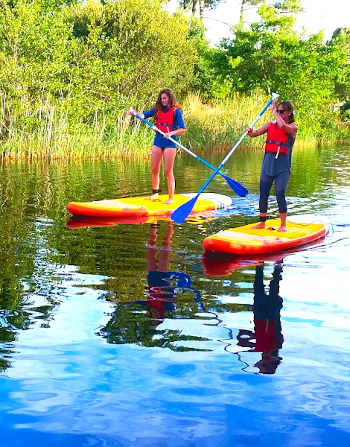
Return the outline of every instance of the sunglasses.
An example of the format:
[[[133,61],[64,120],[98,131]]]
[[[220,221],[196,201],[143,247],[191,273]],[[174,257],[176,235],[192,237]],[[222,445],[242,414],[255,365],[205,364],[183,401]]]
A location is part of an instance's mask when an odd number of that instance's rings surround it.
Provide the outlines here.
[[[282,109],[277,109],[276,112],[280,114],[282,114],[286,112],[286,110]]]

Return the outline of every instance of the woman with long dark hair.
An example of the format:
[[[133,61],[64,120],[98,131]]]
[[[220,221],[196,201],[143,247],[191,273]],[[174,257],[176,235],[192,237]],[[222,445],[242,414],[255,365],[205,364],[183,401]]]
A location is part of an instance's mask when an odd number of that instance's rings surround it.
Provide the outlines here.
[[[156,126],[166,134],[164,136],[159,133],[156,134],[153,144],[151,155],[152,177],[152,194],[149,199],[154,200],[158,200],[159,188],[159,174],[161,161],[164,160],[164,167],[167,180],[168,192],[169,198],[163,203],[170,204],[174,202],[173,196],[175,191],[175,180],[173,172],[174,162],[176,154],[176,146],[169,138],[177,139],[177,135],[180,135],[186,132],[181,109],[173,92],[170,89],[166,88],[160,91],[156,102],[153,108],[147,112],[138,114],[146,119],[150,117],[154,117]],[[133,109],[129,109],[128,113],[131,115],[135,113]]]
[[[267,133],[267,137],[265,145],[265,153],[261,170],[259,207],[260,213],[260,222],[252,228],[265,228],[265,223],[267,219],[268,199],[273,182],[275,182],[276,199],[278,204],[281,223],[278,231],[286,232],[286,227],[287,205],[285,195],[291,172],[291,164],[292,150],[296,137],[298,128],[294,122],[295,120],[293,106],[291,102],[287,101],[282,101],[276,106],[277,98],[275,98],[269,108],[272,112],[275,119],[262,125],[259,129],[255,130],[251,127],[247,127],[247,132],[250,137],[256,137]]]

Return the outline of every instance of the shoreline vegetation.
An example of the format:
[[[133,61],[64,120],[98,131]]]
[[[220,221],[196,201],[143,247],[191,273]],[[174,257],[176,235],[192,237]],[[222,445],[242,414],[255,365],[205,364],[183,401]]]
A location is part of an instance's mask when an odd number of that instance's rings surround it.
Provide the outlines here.
[[[232,147],[270,98],[269,91],[279,92],[280,98],[293,101],[299,130],[296,147],[306,147],[350,139],[350,127],[340,119],[350,120],[350,29],[337,29],[330,41],[323,43],[323,32],[307,37],[292,29],[302,0],[283,0],[275,5],[264,5],[263,1],[253,0],[259,7],[259,22],[246,24],[242,15],[240,22],[216,48],[212,48],[205,38],[203,22],[179,7],[174,13],[168,13],[166,0],[108,0],[101,2],[89,0],[82,2],[73,0],[0,0],[0,156],[2,160],[73,159],[139,157],[150,151],[154,135],[152,131],[136,118],[126,115],[127,109],[148,110],[154,103],[159,90],[165,86],[172,89],[182,105],[187,132],[181,139],[182,144],[197,153],[210,150],[225,151]],[[243,140],[242,147],[263,147],[263,138]],[[261,121],[271,119],[270,111],[266,111]],[[340,111],[347,100],[349,104],[349,110]]]
[[[129,157],[143,157],[145,153],[150,152],[154,135],[153,131],[136,118],[130,117],[125,112],[121,113],[114,123],[110,123],[107,116],[96,113],[93,124],[78,123],[74,125],[68,122],[64,113],[47,104],[39,110],[40,116],[36,118],[37,127],[34,132],[16,128],[15,123],[10,123],[7,140],[1,143],[1,160],[80,159],[95,159]],[[198,154],[211,150],[224,152],[230,149],[257,115],[269,98],[256,95],[247,97],[236,93],[232,98],[219,101],[214,103],[204,104],[198,95],[191,95],[184,102],[183,110],[188,132],[181,138],[181,143]],[[300,127],[295,147],[301,148],[318,146],[325,143],[340,142],[350,140],[350,128],[334,118],[333,126],[320,138],[316,137],[312,127],[301,124],[296,110],[297,121]],[[264,143],[264,137],[256,139],[244,139],[240,148],[262,148]],[[256,126],[272,118],[268,109]]]

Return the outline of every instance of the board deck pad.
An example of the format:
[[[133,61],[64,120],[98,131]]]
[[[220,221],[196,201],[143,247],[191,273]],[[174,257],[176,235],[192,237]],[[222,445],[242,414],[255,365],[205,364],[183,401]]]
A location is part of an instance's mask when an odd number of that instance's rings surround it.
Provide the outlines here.
[[[207,251],[229,253],[240,255],[249,255],[287,250],[308,243],[324,236],[328,229],[321,223],[286,222],[287,232],[281,232],[277,231],[280,225],[280,220],[267,220],[266,225],[264,229],[257,229],[251,228],[257,224],[252,224],[221,231],[206,238],[203,242],[203,246]]]
[[[192,198],[197,194],[174,194],[174,203],[170,204],[164,204],[168,197],[167,195],[159,195],[159,200],[155,201],[147,200],[147,196],[139,197],[134,197],[115,199],[87,202],[72,202],[68,203],[67,208],[70,213],[74,215],[97,217],[137,217],[160,216],[168,216],[177,208]],[[225,195],[213,193],[202,193],[196,203],[191,214],[196,213],[227,208],[232,205],[232,199]]]

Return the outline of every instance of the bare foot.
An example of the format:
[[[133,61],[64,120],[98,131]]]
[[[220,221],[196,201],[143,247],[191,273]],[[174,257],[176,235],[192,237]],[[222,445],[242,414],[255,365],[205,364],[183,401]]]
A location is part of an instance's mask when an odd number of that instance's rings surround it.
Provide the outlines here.
[[[287,230],[287,229],[286,225],[281,225],[278,229],[277,231],[282,232],[286,232]]]
[[[259,222],[258,224],[253,226],[252,228],[255,229],[264,229],[265,227],[265,222]]]
[[[167,199],[169,200],[162,202],[165,204],[170,204],[174,203],[174,199]]]
[[[152,195],[146,198],[145,199],[145,200],[149,200],[153,201],[158,200],[158,194],[152,194]]]

